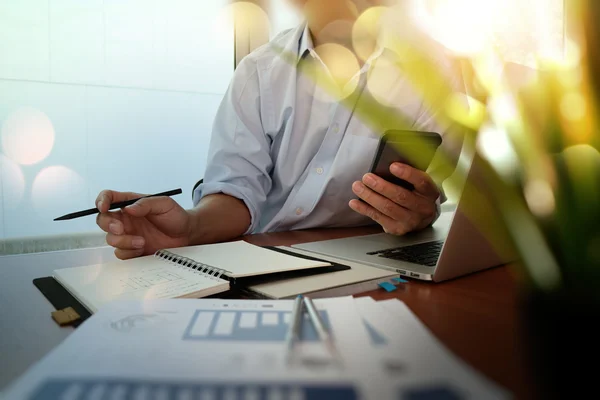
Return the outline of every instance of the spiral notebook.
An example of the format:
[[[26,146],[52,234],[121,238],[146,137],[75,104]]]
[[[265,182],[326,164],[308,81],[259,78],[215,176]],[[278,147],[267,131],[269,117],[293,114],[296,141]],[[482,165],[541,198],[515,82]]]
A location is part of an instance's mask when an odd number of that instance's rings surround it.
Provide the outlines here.
[[[266,275],[271,277],[275,274],[321,268],[333,267],[331,263],[300,256],[294,256],[270,249],[255,246],[243,241],[161,250],[154,255],[111,263],[54,270],[53,277],[93,314],[104,304],[114,300],[135,300],[169,298],[200,298],[227,291],[236,280]]]

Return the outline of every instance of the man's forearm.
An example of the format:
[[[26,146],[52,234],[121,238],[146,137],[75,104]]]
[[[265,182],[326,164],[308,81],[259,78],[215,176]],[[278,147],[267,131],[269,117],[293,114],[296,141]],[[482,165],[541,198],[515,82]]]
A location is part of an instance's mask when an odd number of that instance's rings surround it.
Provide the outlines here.
[[[195,245],[221,242],[237,238],[245,233],[248,229],[251,223],[251,218],[250,213],[244,202],[231,196],[223,194],[215,194],[204,197],[195,208],[188,210],[191,217],[190,240],[190,245]]]

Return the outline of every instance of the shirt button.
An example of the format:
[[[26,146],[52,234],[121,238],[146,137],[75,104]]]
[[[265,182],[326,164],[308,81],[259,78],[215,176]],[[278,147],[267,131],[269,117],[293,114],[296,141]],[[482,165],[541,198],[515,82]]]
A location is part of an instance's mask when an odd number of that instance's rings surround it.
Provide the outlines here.
[[[296,212],[296,216],[297,214],[298,216],[302,214],[304,210],[301,208],[297,208],[295,212]]]
[[[317,168],[316,169],[316,173],[320,175],[323,174],[324,171],[323,168],[319,167]]]
[[[339,127],[336,123],[333,127],[333,132],[335,133],[339,133]]]

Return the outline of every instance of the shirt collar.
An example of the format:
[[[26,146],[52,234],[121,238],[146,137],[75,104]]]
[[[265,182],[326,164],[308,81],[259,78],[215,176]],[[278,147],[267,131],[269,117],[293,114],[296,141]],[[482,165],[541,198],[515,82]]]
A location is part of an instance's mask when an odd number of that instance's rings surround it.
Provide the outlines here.
[[[307,23],[306,22],[302,28],[302,32],[299,39],[298,48],[298,55],[297,62],[299,62],[308,54],[312,54],[314,51],[314,46],[311,34]],[[365,64],[371,64],[375,60],[379,58],[386,50],[385,46],[381,44],[381,40],[379,40],[378,45],[373,54],[369,58]]]
[[[307,54],[314,50],[314,46],[308,25],[309,24],[305,24],[303,28],[302,33],[300,37],[298,51],[298,62],[302,60],[305,56]]]

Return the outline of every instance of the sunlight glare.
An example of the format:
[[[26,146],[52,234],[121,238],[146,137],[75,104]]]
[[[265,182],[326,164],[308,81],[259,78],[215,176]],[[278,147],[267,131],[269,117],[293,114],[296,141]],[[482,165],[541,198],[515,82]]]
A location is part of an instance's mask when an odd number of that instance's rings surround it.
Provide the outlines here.
[[[513,97],[507,93],[502,95],[497,96],[491,99],[489,103],[489,109],[490,113],[495,121],[501,123],[505,123],[517,120],[519,119],[519,112],[517,106]]]
[[[486,125],[480,131],[478,139],[478,148],[482,155],[503,175],[509,175],[513,173],[517,165],[517,158],[507,133],[503,130],[491,125]]]
[[[472,0],[442,0],[436,2],[436,6],[432,8],[428,2],[413,2],[416,20],[421,22],[425,30],[429,32],[433,38],[450,50],[459,55],[473,55],[482,51],[490,42],[494,6],[490,1]]]

